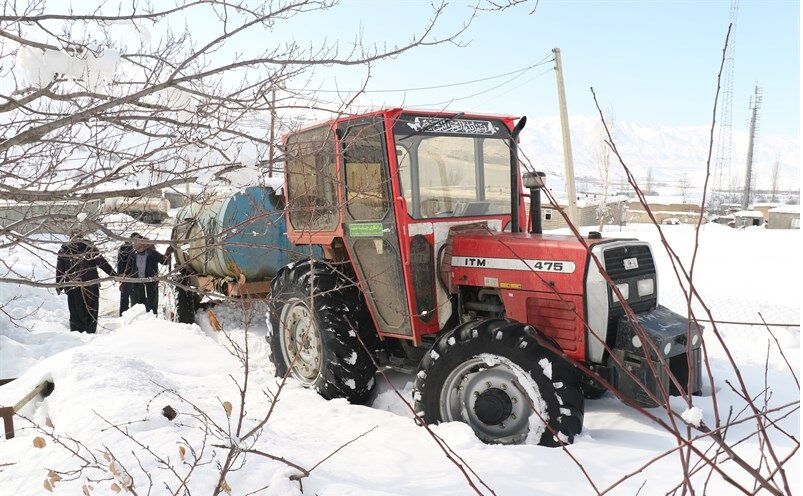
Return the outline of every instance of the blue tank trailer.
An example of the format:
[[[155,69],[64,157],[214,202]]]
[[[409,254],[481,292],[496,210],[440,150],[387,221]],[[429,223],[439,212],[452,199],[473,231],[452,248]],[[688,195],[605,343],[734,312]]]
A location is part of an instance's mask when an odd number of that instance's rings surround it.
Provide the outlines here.
[[[213,195],[207,199],[190,203],[179,211],[171,235],[176,251],[179,274],[176,281],[173,308],[166,312],[175,311],[179,321],[191,323],[202,293],[216,293],[231,297],[264,296],[269,292],[271,280],[279,269],[300,258],[320,258],[323,250],[317,245],[296,246],[291,243],[286,235],[286,221],[284,213],[284,197],[271,187],[252,186],[233,194]]]

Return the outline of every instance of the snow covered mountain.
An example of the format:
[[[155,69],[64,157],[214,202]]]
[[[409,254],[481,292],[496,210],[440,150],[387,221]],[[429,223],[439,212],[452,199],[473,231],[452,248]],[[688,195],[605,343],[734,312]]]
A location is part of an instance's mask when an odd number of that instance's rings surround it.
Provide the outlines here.
[[[680,178],[687,174],[693,187],[702,185],[708,148],[709,127],[701,126],[684,126],[680,127],[645,125],[627,121],[615,121],[614,138],[625,161],[637,178],[643,181],[652,166],[655,183],[677,183]],[[536,117],[528,119],[527,125],[522,133],[522,149],[535,166],[542,168],[550,175],[563,176],[563,155],[560,122],[557,116]],[[759,133],[754,164],[755,174],[759,188],[769,188],[769,178],[777,153],[781,164],[780,181],[784,189],[792,184],[796,188],[800,170],[799,141],[782,137],[764,135]],[[576,176],[600,177],[594,151],[600,141],[600,128],[598,116],[570,116],[570,128]],[[732,171],[741,179],[744,174],[748,136],[746,128],[742,130],[735,126],[733,130]],[[622,172],[621,165],[614,163],[611,169],[616,175]],[[716,142],[713,153],[716,159]]]

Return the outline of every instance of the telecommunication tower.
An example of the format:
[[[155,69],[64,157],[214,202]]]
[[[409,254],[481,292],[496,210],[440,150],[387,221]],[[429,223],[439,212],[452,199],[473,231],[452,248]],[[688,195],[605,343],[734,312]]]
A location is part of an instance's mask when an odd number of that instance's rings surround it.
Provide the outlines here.
[[[735,33],[739,4],[739,0],[731,0],[730,17],[731,30],[725,56],[725,62],[723,70],[723,76],[718,121],[717,149],[713,180],[714,194],[711,199],[716,199],[716,193],[722,194],[722,191],[726,184],[729,184],[728,177],[731,173],[732,143],[732,121],[734,66],[735,42]]]

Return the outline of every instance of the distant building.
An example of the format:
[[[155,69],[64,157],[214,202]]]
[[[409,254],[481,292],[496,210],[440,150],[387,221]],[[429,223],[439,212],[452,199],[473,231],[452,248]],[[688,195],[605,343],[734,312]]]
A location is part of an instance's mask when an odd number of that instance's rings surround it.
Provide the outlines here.
[[[685,224],[696,224],[700,217],[701,209],[700,205],[695,203],[686,203],[677,197],[646,197],[650,211],[655,218],[657,222],[661,223],[667,219],[676,219]],[[647,211],[641,202],[637,200],[630,200],[628,207],[628,222],[633,223],[651,223],[652,221]],[[703,222],[707,221],[704,216]]]
[[[741,210],[741,204],[739,203],[724,203],[720,205],[720,211],[724,214],[731,214],[740,210]]]
[[[578,217],[575,221],[576,226],[598,226],[602,217],[604,225],[624,225],[627,221],[627,198],[623,196],[609,196],[604,205],[600,197],[589,196],[585,198],[580,198],[577,203],[577,211]],[[543,230],[558,229],[568,227],[558,208],[553,203],[543,202],[541,211],[542,221]],[[564,199],[557,199],[558,204],[568,215],[568,202]]]
[[[735,217],[731,214],[729,215],[719,215],[712,218],[709,220],[712,222],[723,225],[730,225],[735,222]]]
[[[750,208],[750,210],[759,211],[762,213],[764,219],[769,219],[769,211],[774,208],[781,206],[781,203],[754,203]]]
[[[168,213],[171,207],[169,200],[165,199],[160,196],[141,196],[139,197],[111,197],[105,199],[102,208],[102,213],[123,213],[143,222],[153,224],[158,224],[169,217]]]
[[[768,212],[768,220],[767,229],[800,229],[800,205],[783,205],[770,209]]]
[[[734,227],[738,228],[752,226],[763,226],[764,216],[762,212],[753,210],[743,210],[733,213],[734,221]]]
[[[76,227],[76,215],[83,213],[92,218],[100,212],[102,203],[98,200],[81,201],[77,200],[63,200],[61,201],[44,201],[26,202],[0,201],[0,228],[10,229],[16,232],[44,232],[60,234],[68,234],[72,228]]]

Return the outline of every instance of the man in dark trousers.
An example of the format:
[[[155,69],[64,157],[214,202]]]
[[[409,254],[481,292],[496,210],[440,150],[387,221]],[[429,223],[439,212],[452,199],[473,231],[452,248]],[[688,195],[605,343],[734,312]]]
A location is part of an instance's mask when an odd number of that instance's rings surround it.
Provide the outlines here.
[[[62,246],[58,253],[56,272],[56,282],[65,286],[57,287],[57,293],[66,292],[70,317],[70,330],[80,332],[95,333],[97,328],[99,301],[99,280],[98,267],[111,277],[117,275],[108,262],[91,242],[85,239],[78,233],[73,233],[70,241]],[[80,284],[88,282],[92,284]]]
[[[154,246],[145,237],[134,242],[134,249],[129,256],[126,266],[126,273],[137,279],[152,279],[158,276],[159,264],[167,265],[173,250],[169,246],[164,255],[158,252]],[[157,280],[132,283],[131,288],[132,305],[141,303],[145,305],[147,311],[157,314],[158,302],[158,288],[159,284]]]
[[[132,242],[127,241],[119,247],[117,258],[117,274],[126,277],[134,277],[134,274],[126,272],[126,266],[130,255],[134,250]],[[131,305],[132,291],[132,283],[123,281],[119,283],[120,297],[119,314],[122,315]],[[138,233],[134,233],[130,236],[132,240],[140,239],[143,237]]]

